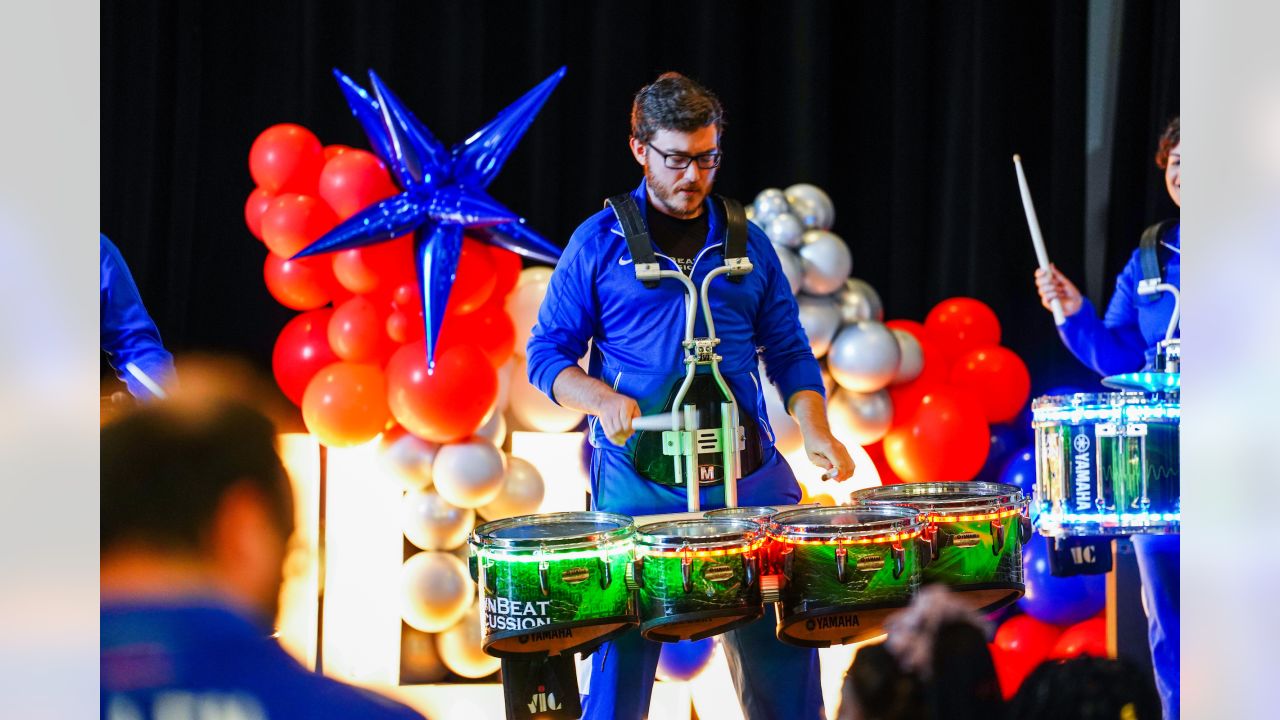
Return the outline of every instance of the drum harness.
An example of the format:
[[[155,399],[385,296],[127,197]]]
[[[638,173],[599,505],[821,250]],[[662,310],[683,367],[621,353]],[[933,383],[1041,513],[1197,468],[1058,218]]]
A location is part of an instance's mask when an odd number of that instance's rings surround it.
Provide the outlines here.
[[[720,372],[719,362],[724,358],[714,351],[720,341],[716,336],[708,293],[710,282],[724,274],[732,282],[738,282],[754,268],[746,254],[747,232],[745,213],[741,205],[732,199],[714,195],[724,208],[727,228],[724,249],[724,264],[711,270],[701,282],[701,294],[689,276],[678,270],[663,270],[659,264],[635,199],[628,193],[612,196],[604,202],[618,217],[632,258],[636,279],[649,289],[657,289],[660,279],[673,279],[682,283],[686,293],[683,350],[686,373],[668,411],[634,419],[634,429],[662,430],[662,452],[673,459],[675,485],[684,484],[687,490],[687,509],[691,512],[700,510],[699,455],[719,453],[722,457],[726,507],[737,507],[737,482],[741,475],[741,455],[746,443],[746,432],[740,422],[738,403]],[[720,427],[701,428],[703,418],[696,405],[683,403],[699,366],[708,366],[723,399],[720,405]],[[707,337],[693,337],[699,303],[704,313]]]
[[[1137,293],[1152,302],[1160,298],[1163,292],[1170,292],[1174,299],[1174,306],[1164,340],[1158,344],[1156,366],[1159,372],[1179,372],[1180,358],[1180,341],[1172,337],[1177,328],[1180,318],[1180,294],[1178,288],[1164,281],[1161,270],[1164,265],[1160,260],[1160,250],[1162,246],[1173,252],[1181,252],[1160,240],[1170,229],[1178,224],[1177,219],[1167,219],[1151,225],[1145,229],[1140,239],[1139,256],[1143,278],[1137,284]]]

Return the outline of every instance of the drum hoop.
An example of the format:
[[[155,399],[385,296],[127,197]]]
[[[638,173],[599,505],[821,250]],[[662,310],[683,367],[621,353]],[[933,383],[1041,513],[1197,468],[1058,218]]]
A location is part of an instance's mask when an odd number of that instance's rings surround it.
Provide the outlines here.
[[[907,535],[922,530],[926,523],[924,515],[918,509],[886,503],[857,508],[864,512],[869,510],[886,515],[883,519],[860,523],[856,525],[824,524],[797,525],[788,523],[801,513],[833,514],[850,510],[849,506],[828,508],[807,508],[783,512],[772,518],[771,534],[784,541],[788,539],[815,539],[860,538],[891,535]]]
[[[928,514],[965,515],[999,512],[1023,508],[1028,503],[1020,488],[1002,483],[968,481],[948,483],[944,482],[874,487],[856,491],[853,496],[855,502],[876,506],[889,505],[906,506]],[[955,498],[944,497],[954,493]]]
[[[778,513],[778,508],[771,506],[752,506],[749,507],[722,508],[706,512],[703,517],[712,518],[726,518],[754,520],[758,523],[764,524],[774,515]]]
[[[707,523],[708,519],[664,521],[642,525],[637,528],[635,538],[636,547],[660,549],[679,549],[686,546],[692,550],[701,550],[730,547],[734,548],[749,546],[757,540],[762,532],[761,526],[757,521],[741,518],[711,517],[712,522],[725,524],[733,529],[714,535],[700,535],[694,536],[668,532],[656,534],[657,528],[672,529],[688,526],[702,525]]]
[[[534,552],[541,550],[555,551],[597,547],[631,540],[635,533],[634,519],[624,514],[593,511],[573,511],[556,513],[518,516],[483,523],[473,530],[472,543],[484,549],[523,550]],[[613,523],[619,526],[612,530],[559,536],[528,538],[501,538],[492,536],[494,532],[514,527],[548,525],[562,522],[584,522]]]

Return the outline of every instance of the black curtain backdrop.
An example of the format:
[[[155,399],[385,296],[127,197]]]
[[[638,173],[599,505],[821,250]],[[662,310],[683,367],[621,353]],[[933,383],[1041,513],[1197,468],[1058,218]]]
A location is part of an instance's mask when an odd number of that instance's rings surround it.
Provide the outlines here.
[[[360,79],[374,68],[447,145],[460,141],[561,64],[569,71],[490,190],[559,245],[608,195],[631,188],[641,176],[626,149],[630,96],[669,68],[693,76],[717,92],[728,110],[718,191],[749,202],[760,189],[812,181],[832,195],[838,213],[834,229],[853,249],[854,273],[880,290],[888,318],[922,319],[933,304],[954,294],[977,297],[995,308],[1004,329],[1003,341],[1031,367],[1034,393],[1065,382],[1088,383],[1093,377],[1063,349],[1031,283],[1035,265],[1010,156],[1021,152],[1052,257],[1083,286],[1087,2],[688,2],[489,1],[204,3],[130,0],[105,2],[102,9],[101,128],[102,229],[120,246],[170,349],[232,352],[268,371],[274,337],[294,312],[275,304],[261,278],[266,249],[243,226],[243,204],[252,188],[247,153],[256,134],[275,122],[298,122],[316,132],[323,142],[368,147],[330,73],[335,66]],[[1130,0],[1126,5],[1120,48],[1113,205],[1106,243],[1110,277],[1132,250],[1142,225],[1171,213],[1159,173],[1151,162],[1156,136],[1178,104],[1178,4]]]

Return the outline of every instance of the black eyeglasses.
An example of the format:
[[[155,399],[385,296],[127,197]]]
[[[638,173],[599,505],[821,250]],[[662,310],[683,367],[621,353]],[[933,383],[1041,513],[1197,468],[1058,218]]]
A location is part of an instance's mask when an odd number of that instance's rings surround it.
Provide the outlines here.
[[[667,153],[660,150],[651,144],[646,142],[646,145],[662,157],[667,168],[681,170],[686,169],[695,161],[700,169],[708,170],[716,168],[721,162],[722,152],[717,150],[704,153],[694,156],[678,153]]]

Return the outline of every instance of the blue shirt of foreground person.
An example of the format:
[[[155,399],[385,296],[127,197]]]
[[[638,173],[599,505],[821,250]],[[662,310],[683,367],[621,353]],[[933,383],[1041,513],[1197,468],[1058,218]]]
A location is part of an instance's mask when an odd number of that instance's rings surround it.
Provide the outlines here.
[[[101,432],[101,715],[104,720],[164,720],[183,718],[223,718],[239,720],[327,719],[421,720],[421,716],[401,704],[305,670],[271,637],[288,538],[293,530],[293,502],[287,477],[275,450],[275,432],[270,422],[256,411],[237,404],[165,400],[140,407],[105,425]]]
[[[141,399],[151,399],[154,394],[137,378],[126,370],[126,365],[132,364],[163,388],[172,385],[174,376],[172,355],[164,348],[157,327],[147,312],[132,276],[118,249],[105,235],[100,233],[100,343],[118,377],[125,382],[131,395]]]
[[[1157,344],[1164,339],[1174,307],[1172,293],[1164,292],[1155,300],[1139,297],[1136,285],[1143,275],[1139,250],[1135,252],[1118,277],[1116,290],[1100,322],[1087,298],[1055,267],[1050,274],[1037,269],[1035,277],[1042,304],[1048,309],[1053,298],[1060,300],[1066,320],[1058,329],[1065,345],[1078,359],[1104,376],[1152,368]],[[1180,541],[1178,535],[1132,535],[1142,579],[1149,624],[1149,637],[1156,682],[1166,718],[1175,719],[1179,716],[1180,678]],[[1180,208],[1180,119],[1174,118],[1162,135],[1156,157],[1157,165],[1164,170],[1166,188],[1173,202]],[[1164,282],[1180,288],[1180,225],[1176,225],[1160,239],[1160,253],[1169,256],[1160,273]]]

